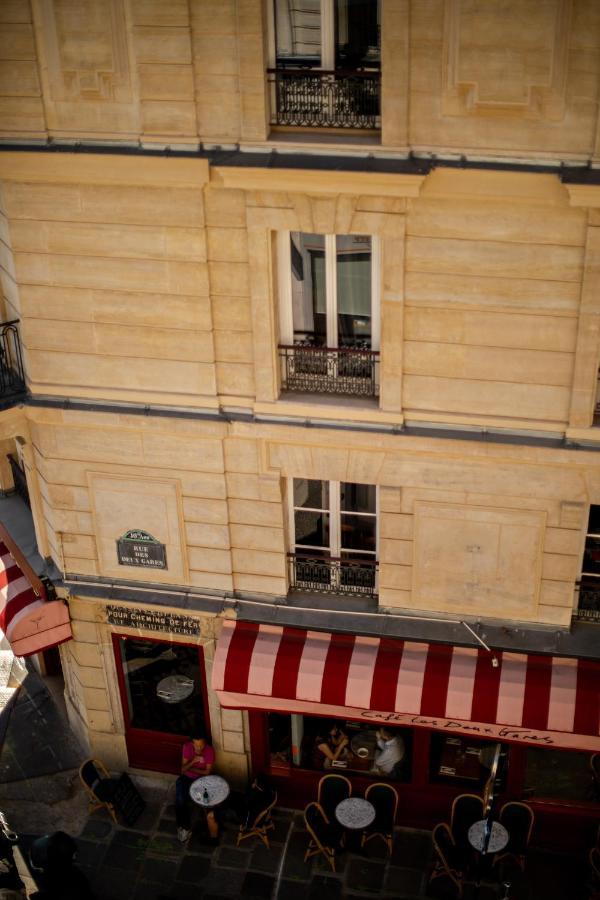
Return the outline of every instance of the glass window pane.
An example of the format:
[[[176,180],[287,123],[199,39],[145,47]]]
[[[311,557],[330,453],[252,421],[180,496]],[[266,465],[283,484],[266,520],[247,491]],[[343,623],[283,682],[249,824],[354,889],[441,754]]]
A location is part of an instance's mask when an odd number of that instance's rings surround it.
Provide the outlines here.
[[[475,738],[450,734],[432,733],[431,737],[430,764],[430,781],[457,783],[476,792],[484,788],[492,774],[492,767],[498,746],[496,742],[479,741]],[[507,775],[507,761],[506,748],[501,745],[496,780],[500,785],[504,785]]]
[[[335,0],[336,56],[336,65],[341,68],[354,69],[362,67],[376,68],[380,62],[380,3],[376,0]]]
[[[326,300],[325,277],[325,237],[320,235],[291,232],[291,247],[292,309],[294,342],[314,346],[326,346]]]
[[[368,485],[353,483],[341,483],[341,507],[342,511],[371,513],[376,513],[376,487],[373,485]]]
[[[188,736],[195,731],[206,732],[198,649],[194,647],[136,639],[119,638],[130,723],[130,727]]]
[[[320,0],[302,0],[301,4],[293,0],[275,0],[276,55],[278,64],[299,65],[304,64],[319,65],[321,58],[321,19]]]
[[[582,570],[582,574],[600,575],[600,538],[591,537],[586,538]],[[599,587],[600,589],[600,580]]]
[[[588,528],[588,533],[593,534],[600,534],[600,506],[596,505],[591,505],[590,508]]]
[[[356,550],[366,550],[375,551],[376,547],[376,521],[375,517],[367,516],[358,516],[346,513],[342,513],[341,518],[341,546],[343,549]]]
[[[556,750],[544,748],[530,748],[526,752],[525,787],[526,797],[545,798],[557,798],[574,801],[582,801],[589,800],[590,777],[589,753]]]
[[[294,506],[316,509],[321,509],[325,510],[329,509],[329,482],[309,479],[294,479]]]
[[[348,235],[336,237],[337,312],[338,316],[338,345],[370,349],[371,345],[371,240],[369,236]]]
[[[305,510],[295,510],[294,516],[295,522],[295,545],[323,548],[329,548],[329,513],[310,512]]]

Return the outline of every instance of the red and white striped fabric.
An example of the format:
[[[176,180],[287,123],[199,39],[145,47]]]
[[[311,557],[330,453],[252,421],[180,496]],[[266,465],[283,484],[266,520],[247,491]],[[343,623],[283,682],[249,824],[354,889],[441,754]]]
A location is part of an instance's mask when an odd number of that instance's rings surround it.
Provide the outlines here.
[[[600,664],[583,660],[495,651],[499,666],[492,665],[492,655],[482,648],[470,648],[314,631],[225,620],[214,659],[212,681],[222,706],[338,716],[354,719],[444,730],[542,746],[552,746],[600,752]]]
[[[29,577],[24,573],[5,541],[12,542],[5,529],[0,525],[1,531],[6,540],[0,540],[0,630],[6,635],[15,656],[27,656],[37,653],[68,640],[72,637],[68,608],[64,602],[59,600],[47,601],[44,587],[34,573]],[[35,591],[32,585],[32,581],[37,584]],[[14,553],[20,555],[15,547]],[[26,560],[21,565],[26,566]]]
[[[42,587],[37,594],[17,563],[5,543],[0,541],[0,628],[10,641],[19,622],[35,609],[41,608],[45,600]]]

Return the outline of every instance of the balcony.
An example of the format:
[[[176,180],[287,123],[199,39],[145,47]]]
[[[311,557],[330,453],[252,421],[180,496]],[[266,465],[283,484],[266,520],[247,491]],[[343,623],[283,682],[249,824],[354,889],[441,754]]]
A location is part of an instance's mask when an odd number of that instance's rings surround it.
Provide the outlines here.
[[[279,354],[282,361],[282,387],[286,391],[321,394],[339,394],[369,397],[378,396],[377,369],[380,352],[366,349],[349,347],[339,348],[331,348],[295,344],[297,345],[279,345]]]
[[[17,328],[18,320],[14,320],[0,324],[0,409],[4,409],[21,400],[26,394],[25,378],[19,333]]]
[[[376,580],[378,565],[377,561],[355,560],[342,559],[335,557],[313,556],[288,553],[290,591],[295,591],[350,595],[373,598],[377,596]]]
[[[373,70],[318,70],[311,68],[295,68],[281,67],[268,69],[268,79],[272,89],[272,111],[271,124],[281,126],[374,130],[380,127],[380,72]]]
[[[577,583],[578,597],[578,605],[574,613],[573,617],[580,621],[595,621],[600,623],[600,578],[583,580]]]

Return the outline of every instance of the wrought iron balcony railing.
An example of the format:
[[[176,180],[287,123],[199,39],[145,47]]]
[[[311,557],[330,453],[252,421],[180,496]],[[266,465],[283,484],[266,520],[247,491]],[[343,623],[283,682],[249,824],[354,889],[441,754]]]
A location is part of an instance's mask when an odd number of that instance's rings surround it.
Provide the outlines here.
[[[600,578],[594,579],[582,580],[577,583],[578,597],[578,605],[573,617],[579,620],[590,620],[600,622]]]
[[[26,392],[24,369],[19,333],[17,328],[18,320],[13,320],[5,323],[0,323],[0,408],[5,407]]]
[[[280,67],[267,70],[269,82],[273,87],[271,124],[287,126],[362,129],[374,129],[379,127],[380,105],[380,72],[373,70],[324,70]]]
[[[282,385],[284,390],[307,393],[342,394],[364,396],[378,396],[377,369],[380,355],[377,351],[355,348],[337,348],[317,347],[309,345],[279,345],[279,351],[282,362]]]
[[[354,560],[288,553],[290,591],[346,594],[373,597],[377,596],[377,577],[378,561]]]

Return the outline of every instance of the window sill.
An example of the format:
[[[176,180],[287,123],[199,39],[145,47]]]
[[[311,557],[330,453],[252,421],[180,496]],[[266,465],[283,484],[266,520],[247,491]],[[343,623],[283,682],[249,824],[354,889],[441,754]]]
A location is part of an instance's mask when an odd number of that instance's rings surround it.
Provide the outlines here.
[[[285,392],[274,402],[257,402],[254,406],[254,412],[257,417],[270,417],[274,419],[297,419],[304,423],[308,420],[338,421],[347,424],[358,422],[374,426],[387,427],[391,430],[403,424],[403,416],[396,412],[387,412],[379,409],[379,397],[373,397],[338,394],[306,394]]]
[[[298,591],[290,591],[285,599],[288,607],[303,609],[316,609],[326,611],[338,611],[354,613],[359,612],[376,613],[378,609],[378,597],[367,594],[362,595],[356,594],[337,594],[333,592],[313,593]]]

